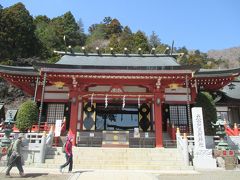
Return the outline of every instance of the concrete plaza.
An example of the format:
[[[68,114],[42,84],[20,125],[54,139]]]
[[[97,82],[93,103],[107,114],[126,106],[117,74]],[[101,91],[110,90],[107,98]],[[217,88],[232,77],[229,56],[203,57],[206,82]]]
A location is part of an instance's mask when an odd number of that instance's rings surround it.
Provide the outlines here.
[[[134,170],[78,170],[74,169],[72,174],[66,172],[60,173],[58,169],[34,168],[29,168],[31,167],[24,168],[25,172],[25,177],[21,178],[18,174],[16,167],[13,168],[11,172],[11,177],[5,177],[4,172],[5,174],[5,168],[0,166],[0,179],[6,179],[17,180],[22,179],[49,180],[55,180],[53,179],[62,180],[78,180],[76,179],[83,180],[119,180],[176,180],[174,179],[183,180],[202,180],[206,179],[211,180],[235,180],[239,179],[240,175],[240,170],[226,170],[222,169],[212,170],[204,170],[199,171],[195,170],[176,171],[170,170],[172,171],[146,171],[140,170],[142,171]]]

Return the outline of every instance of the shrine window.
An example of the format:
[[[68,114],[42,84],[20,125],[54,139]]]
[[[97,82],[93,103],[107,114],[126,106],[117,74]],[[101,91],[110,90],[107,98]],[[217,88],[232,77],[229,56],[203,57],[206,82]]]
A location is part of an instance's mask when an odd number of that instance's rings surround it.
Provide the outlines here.
[[[178,126],[180,128],[180,132],[188,132],[188,121],[187,110],[187,106],[185,105],[171,105],[169,106],[170,114],[170,122],[176,126]]]
[[[48,124],[55,124],[55,121],[58,120],[63,120],[64,114],[64,104],[50,103],[48,104],[47,113],[47,120]]]

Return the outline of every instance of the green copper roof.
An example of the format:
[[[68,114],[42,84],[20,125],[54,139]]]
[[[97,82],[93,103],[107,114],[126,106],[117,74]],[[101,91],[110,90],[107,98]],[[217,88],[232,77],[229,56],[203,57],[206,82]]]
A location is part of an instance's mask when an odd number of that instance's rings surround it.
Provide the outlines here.
[[[235,81],[231,83],[223,88],[222,92],[224,92],[228,97],[236,99],[240,99],[240,81]],[[232,88],[231,86],[232,84]]]
[[[14,74],[30,75],[35,75],[37,74],[37,70],[36,70],[32,67],[26,67],[16,66],[12,66],[0,65],[0,72]]]
[[[200,69],[197,73],[196,71],[196,75],[195,73],[196,77],[216,77],[227,76],[231,76],[235,74],[238,74],[239,76],[240,72],[240,68],[236,68],[234,69]]]
[[[143,67],[152,66],[181,66],[175,61],[177,60],[173,57],[169,56],[147,55],[140,55],[136,54],[132,55],[123,55],[125,54],[117,55],[113,55],[109,54],[103,55],[91,54],[87,54],[89,55],[64,55],[56,64],[72,65],[87,66],[106,66],[104,67],[111,66],[134,66],[138,67],[145,66]]]

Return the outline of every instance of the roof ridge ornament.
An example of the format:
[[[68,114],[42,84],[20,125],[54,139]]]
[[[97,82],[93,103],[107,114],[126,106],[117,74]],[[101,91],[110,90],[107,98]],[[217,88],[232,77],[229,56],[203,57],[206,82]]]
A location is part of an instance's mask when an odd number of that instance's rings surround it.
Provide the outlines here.
[[[156,50],[154,46],[151,50],[150,54],[156,55],[155,50]]]
[[[142,50],[139,46],[138,50],[138,54],[141,55],[142,55]]]
[[[98,55],[102,55],[101,54],[99,47],[96,47],[96,51]]]
[[[126,47],[124,47],[124,54],[127,55],[128,55],[128,48]]]
[[[83,45],[82,48],[81,48],[85,56],[86,55],[87,55],[86,49]]]
[[[110,47],[110,51],[113,56],[114,54],[114,48]]]

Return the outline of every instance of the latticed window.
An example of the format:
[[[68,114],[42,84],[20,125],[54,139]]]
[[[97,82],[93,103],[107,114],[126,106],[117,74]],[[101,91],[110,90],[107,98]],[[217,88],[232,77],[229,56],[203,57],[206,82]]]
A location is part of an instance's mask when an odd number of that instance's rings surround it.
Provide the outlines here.
[[[170,112],[170,119],[171,123],[174,123],[174,125],[179,127],[180,128],[180,132],[187,132],[188,130],[188,122],[187,111],[187,107],[184,105],[171,105],[169,106]]]
[[[47,122],[50,124],[55,124],[55,121],[58,120],[63,120],[64,114],[64,104],[57,104],[53,103],[55,104],[48,104],[47,115]]]

